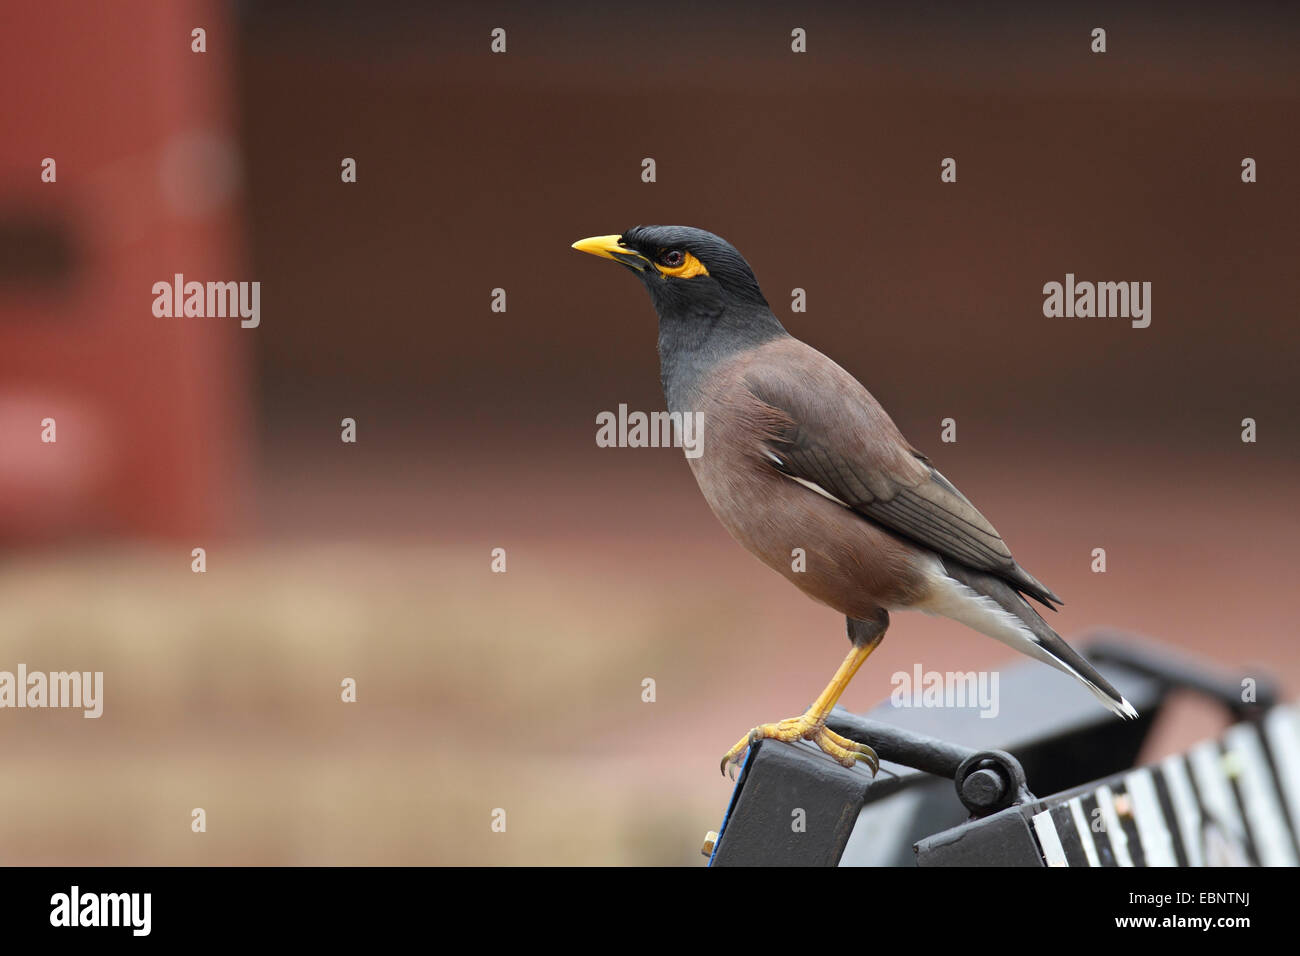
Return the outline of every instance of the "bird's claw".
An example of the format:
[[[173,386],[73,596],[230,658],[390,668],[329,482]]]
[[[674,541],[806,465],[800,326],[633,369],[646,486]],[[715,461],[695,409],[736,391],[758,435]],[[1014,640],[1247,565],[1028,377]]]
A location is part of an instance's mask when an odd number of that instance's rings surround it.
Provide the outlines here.
[[[749,749],[757,740],[761,739],[761,727],[756,727],[747,735],[743,738],[721,758],[720,767],[720,772],[734,782],[738,768],[742,766],[743,758]]]
[[[870,746],[854,741],[845,739],[846,749],[851,754],[854,763],[861,762],[865,764],[873,777],[878,774],[880,767],[879,757]]]
[[[723,756],[719,770],[734,781],[734,769],[740,765],[742,757],[752,744],[762,739],[771,739],[789,742],[808,739],[843,766],[851,768],[860,762],[865,764],[874,778],[879,770],[879,758],[871,747],[844,737],[825,727],[825,717],[818,717],[813,714],[805,714],[798,717],[786,719],[774,724],[766,724],[755,727]]]

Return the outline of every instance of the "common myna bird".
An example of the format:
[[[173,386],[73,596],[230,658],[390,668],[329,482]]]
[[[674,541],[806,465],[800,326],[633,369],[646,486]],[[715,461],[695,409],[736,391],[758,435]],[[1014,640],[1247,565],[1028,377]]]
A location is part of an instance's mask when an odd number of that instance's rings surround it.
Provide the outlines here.
[[[701,413],[702,455],[687,460],[713,513],[738,542],[808,595],[845,615],[852,649],[824,691],[803,715],[756,727],[722,758],[724,772],[758,739],[810,740],[847,767],[862,759],[875,773],[879,763],[872,749],[828,730],[826,719],[858,669],[884,636],[891,611],[911,609],[949,617],[1073,676],[1119,717],[1137,717],[1135,709],[1046,623],[1025,596],[1055,610],[1061,599],[1017,563],[995,528],[922,453],[909,444],[883,408],[857,380],[829,358],[790,335],[771,310],[748,263],[730,244],[710,232],[683,226],[638,226],[622,234],[583,239],[572,248],[616,261],[639,275],[658,313],[661,377],[669,413]],[[795,570],[794,549],[804,549],[803,570]]]

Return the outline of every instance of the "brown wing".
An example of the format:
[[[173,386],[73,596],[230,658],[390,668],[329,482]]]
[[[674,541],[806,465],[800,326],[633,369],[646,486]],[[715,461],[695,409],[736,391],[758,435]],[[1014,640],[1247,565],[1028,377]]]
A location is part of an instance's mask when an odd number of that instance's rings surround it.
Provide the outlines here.
[[[994,527],[963,494],[908,444],[887,414],[865,388],[831,360],[796,340],[785,340],[765,355],[762,348],[743,376],[753,395],[777,411],[778,425],[767,441],[772,464],[787,474],[816,485],[864,517],[969,568],[992,573],[1051,607],[1059,598],[1020,567]]]

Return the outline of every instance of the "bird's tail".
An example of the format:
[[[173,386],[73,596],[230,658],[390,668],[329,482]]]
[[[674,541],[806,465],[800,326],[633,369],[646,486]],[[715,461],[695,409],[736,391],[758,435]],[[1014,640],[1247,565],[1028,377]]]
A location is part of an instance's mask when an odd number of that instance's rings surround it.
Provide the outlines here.
[[[945,581],[939,582],[933,596],[918,609],[956,619],[1016,649],[1074,677],[1092,692],[1104,706],[1120,717],[1130,719],[1138,717],[1136,709],[1080,655],[1063,640],[1011,585],[999,578],[950,561],[942,561]]]

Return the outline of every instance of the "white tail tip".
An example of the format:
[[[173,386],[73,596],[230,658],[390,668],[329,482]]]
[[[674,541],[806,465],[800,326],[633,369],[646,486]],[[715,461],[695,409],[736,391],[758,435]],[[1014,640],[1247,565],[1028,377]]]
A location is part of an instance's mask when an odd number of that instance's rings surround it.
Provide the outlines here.
[[[1120,700],[1117,704],[1112,701],[1112,708],[1118,715],[1127,719],[1136,719],[1139,715],[1138,711],[1124,698],[1121,696]]]

